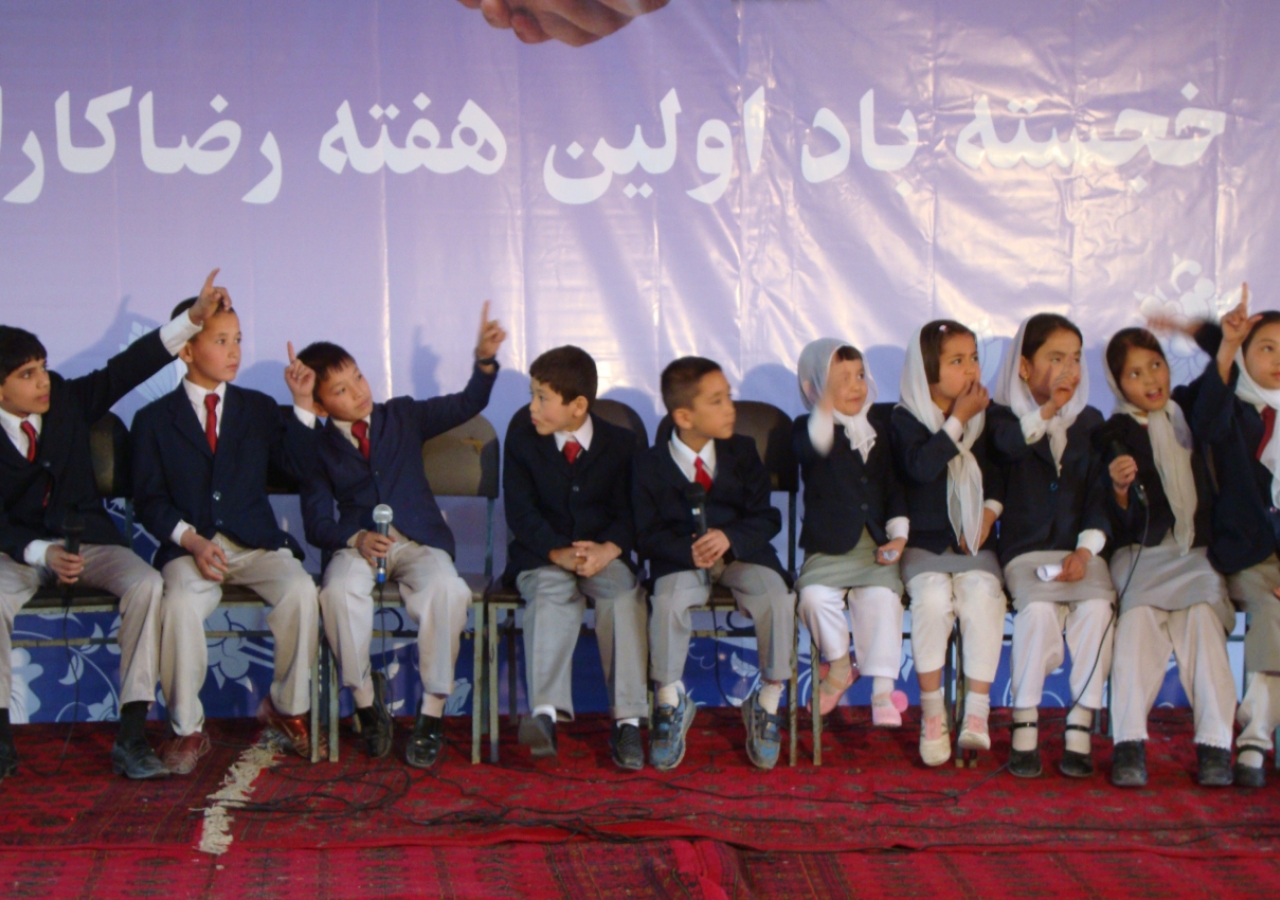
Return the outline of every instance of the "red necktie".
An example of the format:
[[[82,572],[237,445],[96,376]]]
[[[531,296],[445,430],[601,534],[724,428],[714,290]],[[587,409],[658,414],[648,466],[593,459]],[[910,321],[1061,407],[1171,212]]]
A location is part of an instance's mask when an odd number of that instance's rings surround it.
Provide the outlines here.
[[[33,425],[29,421],[23,420],[20,425],[21,429],[28,439],[29,442],[26,457],[29,462],[34,462],[37,454],[37,436]]]
[[[565,444],[563,448],[563,452],[568,462],[572,465],[576,460],[578,456],[582,451],[582,445],[576,439],[570,438]]]
[[[359,450],[365,459],[368,460],[371,454],[371,446],[368,437],[368,424],[362,420],[352,423],[351,429],[352,435],[356,438]]]
[[[1273,436],[1276,419],[1276,412],[1274,408],[1270,406],[1265,406],[1262,412],[1262,417],[1264,425],[1264,433],[1257,452],[1257,459],[1261,460],[1264,451]]]
[[[217,393],[208,393],[204,399],[204,403],[207,415],[205,429],[207,438],[211,451],[216,453],[218,438],[217,426],[218,422],[216,410],[219,400]]]
[[[695,457],[695,479],[705,490],[709,491],[712,486],[712,478],[705,466],[701,457]]]

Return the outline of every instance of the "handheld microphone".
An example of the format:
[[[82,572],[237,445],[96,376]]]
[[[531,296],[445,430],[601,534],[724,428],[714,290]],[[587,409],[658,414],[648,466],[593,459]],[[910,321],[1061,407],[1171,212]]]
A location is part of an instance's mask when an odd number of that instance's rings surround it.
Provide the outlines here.
[[[1114,458],[1133,455],[1125,445],[1117,439],[1113,438],[1110,445],[1110,450]],[[1148,505],[1148,497],[1144,487],[1139,479],[1136,476],[1132,485],[1136,498],[1144,507]]]
[[[379,504],[373,509],[372,517],[378,534],[385,537],[389,535],[390,525],[393,519],[393,512],[391,507],[385,504]],[[383,584],[386,580],[387,562],[386,557],[377,559],[377,566],[376,583]]]
[[[83,516],[76,512],[69,512],[64,518],[62,528],[65,538],[65,551],[72,555],[79,555],[81,543],[85,527],[85,522]]]
[[[706,534],[708,530],[705,507],[706,491],[702,484],[692,480],[684,488],[685,498],[689,505],[691,514],[694,521],[696,538],[700,538]],[[700,569],[704,583],[710,583],[710,573],[705,569]]]

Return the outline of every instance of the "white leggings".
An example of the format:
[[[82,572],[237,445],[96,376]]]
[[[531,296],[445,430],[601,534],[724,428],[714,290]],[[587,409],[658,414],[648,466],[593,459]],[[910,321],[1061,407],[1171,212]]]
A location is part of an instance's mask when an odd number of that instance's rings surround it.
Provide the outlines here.
[[[1046,676],[1056,670],[1064,662],[1064,641],[1073,661],[1069,678],[1071,698],[1087,709],[1098,710],[1102,705],[1104,684],[1110,672],[1115,629],[1111,625],[1113,605],[1110,600],[1096,599],[1064,603],[1037,601],[1030,602],[1015,614],[1011,660],[1013,700],[1014,708],[1034,708],[1040,705]]]
[[[947,646],[955,620],[959,620],[963,643],[963,664],[966,677],[981,682],[994,681],[1002,649],[1006,600],[999,579],[987,571],[972,570],[954,574],[927,572],[916,575],[906,586],[911,599],[913,653],[917,672],[933,672],[944,668]]]
[[[828,661],[844,657],[850,649],[850,629],[845,617],[846,598],[852,621],[852,642],[860,673],[867,676],[897,678],[901,667],[903,609],[900,596],[888,588],[877,586],[860,587],[850,589],[811,585],[800,590],[799,614],[803,623],[816,638],[823,658]]]

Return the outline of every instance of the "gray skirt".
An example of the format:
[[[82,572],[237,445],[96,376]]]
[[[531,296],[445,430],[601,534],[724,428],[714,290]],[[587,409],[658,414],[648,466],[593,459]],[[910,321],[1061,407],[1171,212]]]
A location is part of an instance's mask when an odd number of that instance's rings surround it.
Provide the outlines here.
[[[1248,672],[1280,673],[1280,601],[1274,593],[1275,588],[1280,587],[1280,562],[1274,554],[1266,560],[1227,579],[1229,595],[1246,614],[1247,626],[1245,641],[1245,667]]]
[[[902,581],[908,584],[916,575],[927,573],[957,574],[973,570],[987,571],[999,580],[1003,581],[1002,572],[996,554],[989,550],[981,550],[975,555],[957,553],[949,547],[944,553],[936,554],[920,548],[907,547],[903,554],[901,570]]]
[[[842,554],[807,553],[796,586],[797,590],[813,585],[819,585],[833,588],[884,587],[901,596],[904,592],[898,562],[883,566],[876,561],[877,544],[865,527],[858,543],[852,550]]]
[[[1235,612],[1227,598],[1226,582],[1209,562],[1206,548],[1191,548],[1186,555],[1181,555],[1171,531],[1159,546],[1140,548],[1138,544],[1121,547],[1114,553],[1110,564],[1111,576],[1117,592],[1122,591],[1120,615],[1138,606],[1151,606],[1170,612],[1186,609],[1198,603],[1211,603],[1228,633],[1235,627]],[[1141,552],[1126,590],[1126,582],[1135,553]]]
[[[1116,595],[1107,562],[1096,556],[1090,558],[1083,579],[1073,582],[1041,581],[1035,571],[1041,565],[1060,564],[1070,551],[1037,551],[1021,554],[1009,563],[1004,570],[1005,582],[1014,602],[1014,610],[1020,610],[1032,602],[1066,603],[1091,600],[1107,600],[1114,603]]]

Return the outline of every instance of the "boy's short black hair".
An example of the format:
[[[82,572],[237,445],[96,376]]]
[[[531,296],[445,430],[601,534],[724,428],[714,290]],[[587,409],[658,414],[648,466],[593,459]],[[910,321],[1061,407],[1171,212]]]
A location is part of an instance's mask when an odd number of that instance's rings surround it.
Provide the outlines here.
[[[190,297],[180,302],[176,305],[171,313],[170,320],[175,318],[191,309],[198,301],[198,297]]]
[[[318,400],[320,387],[332,373],[348,364],[354,364],[354,357],[338,344],[321,341],[312,343],[298,352],[296,357],[315,372],[315,381],[313,391],[313,397]]]
[[[940,361],[944,343],[948,339],[959,336],[967,336],[976,339],[974,334],[969,328],[958,322],[946,319],[929,322],[921,330],[919,340],[925,373],[929,384],[937,384],[940,379]]]
[[[596,398],[598,382],[597,368],[594,359],[585,351],[577,346],[565,345],[545,352],[535,359],[529,370],[530,377],[550,387],[567,404],[580,397],[586,397],[589,410]]]
[[[1133,327],[1120,330],[1110,339],[1105,352],[1105,360],[1117,386],[1123,385],[1123,370],[1130,348],[1144,349],[1159,354],[1162,359],[1166,359],[1164,351],[1155,335],[1143,328]]]
[[[1038,313],[1029,319],[1024,330],[1021,355],[1030,362],[1038,351],[1056,331],[1066,331],[1075,335],[1083,347],[1083,337],[1079,328],[1066,317],[1056,313]]]
[[[701,379],[710,373],[723,371],[721,366],[712,360],[700,357],[688,356],[675,360],[666,367],[661,376],[661,390],[663,402],[669,414],[673,414],[676,409],[692,409],[693,400],[697,395]]]
[[[0,325],[0,381],[5,379],[16,370],[33,361],[40,360],[47,360],[47,351],[38,338],[32,333],[20,328]]]
[[[1260,328],[1280,322],[1280,311],[1272,310],[1261,312],[1259,319],[1250,330],[1242,345],[1241,352],[1247,354],[1250,346],[1258,332]]]

